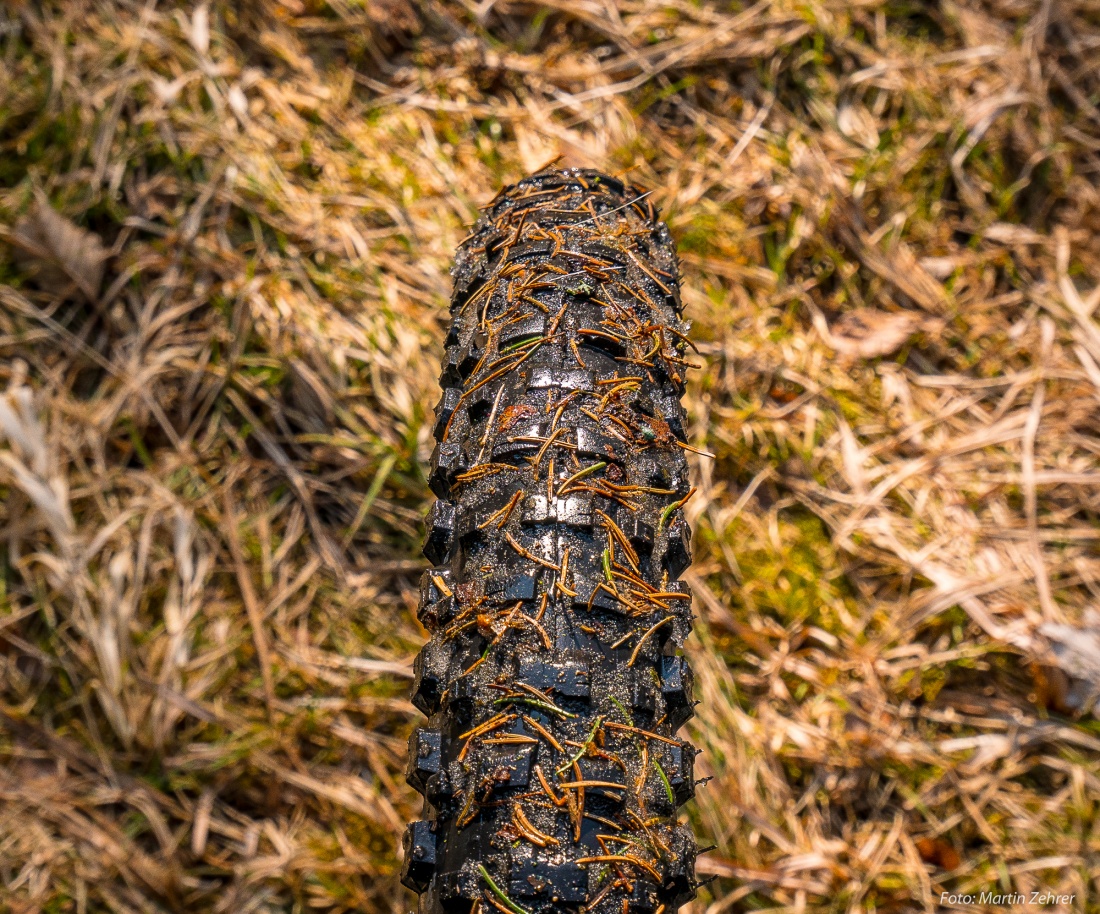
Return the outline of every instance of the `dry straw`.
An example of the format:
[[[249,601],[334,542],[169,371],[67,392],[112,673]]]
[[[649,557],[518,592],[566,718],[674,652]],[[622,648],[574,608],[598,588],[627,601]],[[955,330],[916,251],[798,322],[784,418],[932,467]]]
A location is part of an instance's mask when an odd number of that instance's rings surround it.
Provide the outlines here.
[[[427,450],[453,251],[479,206],[504,183],[553,159],[630,173],[668,217],[683,254],[685,298],[705,367],[690,377],[691,442],[718,459],[694,458],[697,634],[691,645],[701,704],[692,730],[711,780],[692,811],[714,877],[691,910],[937,910],[941,893],[1050,891],[1075,896],[1062,910],[1083,910],[1100,888],[1100,737],[1092,708],[1100,685],[1100,108],[1100,22],[1085,0],[913,3],[518,0],[253,0],[208,4],[57,1],[8,4],[0,15],[0,894],[0,911],[404,911],[412,900],[397,889],[395,837],[414,808],[400,771],[414,712],[406,700],[410,658],[423,637],[413,618]]]

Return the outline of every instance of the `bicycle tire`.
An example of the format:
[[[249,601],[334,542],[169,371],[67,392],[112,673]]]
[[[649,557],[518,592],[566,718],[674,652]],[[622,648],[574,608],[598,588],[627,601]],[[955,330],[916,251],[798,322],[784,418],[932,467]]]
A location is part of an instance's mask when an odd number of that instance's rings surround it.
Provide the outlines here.
[[[513,914],[574,910],[611,914],[665,914],[694,897],[696,843],[676,812],[694,793],[694,748],[674,733],[693,714],[692,675],[681,648],[692,627],[690,592],[677,578],[690,562],[690,532],[681,508],[690,495],[682,407],[686,344],[675,243],[644,192],[594,170],[546,170],[505,189],[489,204],[456,254],[451,330],[446,342],[429,482],[438,499],[429,512],[424,553],[434,565],[422,577],[418,616],[432,636],[416,660],[413,703],[431,719],[410,739],[407,781],[425,796],[425,820],[412,823],[404,836],[402,883],[421,894],[420,914],[467,914],[477,905]]]

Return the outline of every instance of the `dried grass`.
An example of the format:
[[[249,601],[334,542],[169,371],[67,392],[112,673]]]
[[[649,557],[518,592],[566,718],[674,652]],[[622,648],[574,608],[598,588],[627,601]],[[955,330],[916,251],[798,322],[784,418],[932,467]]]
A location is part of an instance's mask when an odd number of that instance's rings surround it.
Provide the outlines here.
[[[554,159],[621,170],[653,188],[683,251],[685,297],[706,366],[690,381],[691,441],[718,455],[695,463],[697,636],[691,647],[702,702],[692,732],[711,780],[692,809],[712,881],[691,910],[937,910],[942,890],[1074,894],[1062,910],[1086,910],[1100,888],[1100,729],[1091,710],[1100,687],[1100,325],[1100,19],[1085,0],[925,4],[762,1],[750,6],[645,1],[260,0],[204,5],[61,1],[9,7],[0,23],[0,719],[0,909],[7,911],[400,911],[412,901],[397,885],[395,838],[416,804],[401,778],[405,738],[418,717],[405,699],[411,658],[422,638],[413,616],[429,427],[446,316],[449,258],[477,209],[503,183]]]

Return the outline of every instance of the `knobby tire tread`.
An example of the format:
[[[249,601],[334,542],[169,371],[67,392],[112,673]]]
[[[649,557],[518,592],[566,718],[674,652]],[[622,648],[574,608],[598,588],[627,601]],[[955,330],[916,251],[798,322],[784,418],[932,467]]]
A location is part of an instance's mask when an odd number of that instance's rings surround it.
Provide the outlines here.
[[[695,749],[674,734],[692,714],[692,675],[681,648],[693,625],[688,588],[677,579],[690,562],[690,534],[682,508],[690,494],[681,398],[687,359],[674,243],[645,194],[616,178],[577,169],[544,171],[503,190],[486,209],[455,257],[451,328],[446,344],[429,484],[439,498],[429,513],[424,553],[433,564],[421,580],[419,618],[432,635],[417,661],[413,702],[431,719],[410,741],[407,781],[425,796],[425,819],[410,825],[404,839],[403,883],[421,893],[420,914],[500,910],[512,914],[578,910],[608,914],[665,914],[694,897],[696,843],[676,812],[693,794]]]

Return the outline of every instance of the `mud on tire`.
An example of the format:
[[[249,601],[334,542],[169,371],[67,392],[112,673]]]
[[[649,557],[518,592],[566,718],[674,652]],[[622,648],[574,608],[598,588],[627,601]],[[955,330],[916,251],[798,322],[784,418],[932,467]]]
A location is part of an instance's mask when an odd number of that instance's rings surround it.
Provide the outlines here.
[[[421,914],[498,910],[519,914],[569,910],[629,914],[670,913],[694,895],[696,842],[677,820],[677,808],[693,795],[695,749],[674,733],[692,715],[692,673],[680,650],[692,624],[689,589],[677,580],[690,561],[690,533],[681,508],[689,493],[681,397],[687,359],[674,244],[645,195],[617,179],[585,170],[545,171],[506,189],[489,205],[456,256],[451,328],[443,368],[429,483],[439,498],[430,511],[424,553],[433,564],[421,580],[419,618],[433,635],[417,659],[414,703],[431,719],[410,740],[407,779],[425,798],[425,819],[411,824],[404,838],[403,884],[421,893]]]

